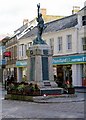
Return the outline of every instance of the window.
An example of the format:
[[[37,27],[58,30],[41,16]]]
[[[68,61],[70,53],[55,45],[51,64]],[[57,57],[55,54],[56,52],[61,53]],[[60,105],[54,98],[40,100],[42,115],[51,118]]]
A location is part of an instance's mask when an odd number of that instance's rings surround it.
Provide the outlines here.
[[[72,35],[67,35],[67,50],[71,50],[72,48]]]
[[[14,59],[16,59],[17,55],[17,46],[14,46]]]
[[[86,49],[86,37],[85,37],[83,38],[82,39],[82,48],[84,52]]]
[[[28,45],[28,49],[31,45],[32,47],[32,42],[29,42]]]
[[[23,57],[24,53],[24,44],[21,44],[22,48],[21,46],[21,54]]]
[[[62,51],[62,37],[58,37],[58,51]]]
[[[53,51],[54,51],[54,38],[51,38],[50,41],[50,46]]]
[[[24,44],[20,44],[22,45],[19,45],[19,55],[21,58],[24,54],[23,52],[24,50]]]
[[[82,24],[83,26],[86,25],[86,16],[82,16]]]

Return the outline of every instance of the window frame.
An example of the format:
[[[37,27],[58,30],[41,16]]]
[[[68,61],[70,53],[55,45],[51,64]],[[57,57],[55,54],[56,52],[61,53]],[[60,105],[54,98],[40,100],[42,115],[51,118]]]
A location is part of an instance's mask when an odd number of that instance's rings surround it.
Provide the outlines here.
[[[63,46],[62,36],[58,37],[58,52],[62,52],[63,48],[62,46]]]
[[[66,36],[67,44],[67,49],[66,47],[67,51],[69,50],[72,50],[72,35],[70,34]]]
[[[86,51],[86,41],[86,37],[82,37],[82,51]],[[83,46],[85,46],[85,50],[84,47]],[[84,39],[85,41],[83,41]]]
[[[82,16],[82,26],[85,26],[86,24],[86,15]]]

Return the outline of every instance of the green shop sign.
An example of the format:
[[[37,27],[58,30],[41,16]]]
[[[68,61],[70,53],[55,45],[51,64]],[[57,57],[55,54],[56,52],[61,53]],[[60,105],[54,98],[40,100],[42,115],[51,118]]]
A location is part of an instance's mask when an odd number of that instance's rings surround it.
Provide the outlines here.
[[[16,64],[17,67],[22,67],[27,66],[27,61],[17,61]]]
[[[52,62],[53,66],[54,65],[58,64],[56,65],[66,64],[73,64],[86,63],[86,54],[82,54],[84,55],[73,56],[69,56],[57,57],[53,57]],[[17,67],[22,67],[27,66],[27,61],[17,61],[16,64]]]
[[[53,57],[53,62],[52,60],[53,65],[60,64],[73,64],[86,63],[86,54],[82,55],[74,56],[69,56],[57,57]]]

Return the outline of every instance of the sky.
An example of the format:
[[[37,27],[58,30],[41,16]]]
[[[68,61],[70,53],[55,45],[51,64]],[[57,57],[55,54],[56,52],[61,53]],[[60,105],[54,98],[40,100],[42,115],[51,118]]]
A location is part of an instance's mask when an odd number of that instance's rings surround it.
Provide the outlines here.
[[[80,6],[80,8],[81,10],[84,6],[84,4],[86,0],[0,0],[0,35],[7,34],[13,34],[14,31],[23,25],[23,19],[29,19],[29,21],[36,17],[37,15],[37,4],[40,3],[40,7],[42,8],[46,8],[47,10],[47,15],[57,15],[68,16],[72,14],[73,5],[74,6]]]

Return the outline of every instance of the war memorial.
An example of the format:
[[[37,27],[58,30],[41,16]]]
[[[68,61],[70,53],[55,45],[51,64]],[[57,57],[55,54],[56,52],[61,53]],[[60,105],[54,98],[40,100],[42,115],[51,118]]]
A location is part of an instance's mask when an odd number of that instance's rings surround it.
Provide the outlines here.
[[[37,33],[37,37],[33,40],[33,44],[29,49],[27,52],[28,60],[28,71],[27,69],[28,73],[28,78],[29,82],[35,83],[39,86],[40,92],[41,95],[46,94],[55,94],[62,93],[62,88],[57,88],[57,85],[54,80],[53,70],[52,63],[52,50],[46,43],[42,38],[42,34],[44,29],[47,27],[44,23],[44,21],[42,17],[42,14],[40,12],[40,4],[37,5],[38,9],[38,13],[37,22],[38,22],[37,27],[38,31]]]
[[[44,23],[44,19],[43,21],[42,14],[40,12],[40,4],[37,4],[37,9],[38,13],[37,20],[38,24],[37,25],[37,35],[35,39],[33,41],[33,45],[29,47],[27,51],[26,52],[28,58],[27,71],[27,83],[25,82],[12,82],[8,83],[6,90],[7,88],[7,96],[6,94],[5,99],[11,99],[20,100],[33,101],[33,97],[31,96],[41,96],[58,95],[62,95],[66,90],[66,93],[70,94],[74,94],[75,93],[75,89],[73,87],[69,86],[69,82],[68,85],[68,89],[66,86],[66,89],[58,87],[57,83],[54,80],[54,76],[52,62],[52,50],[50,46],[42,39],[42,35],[44,28],[45,30],[47,26]]]

